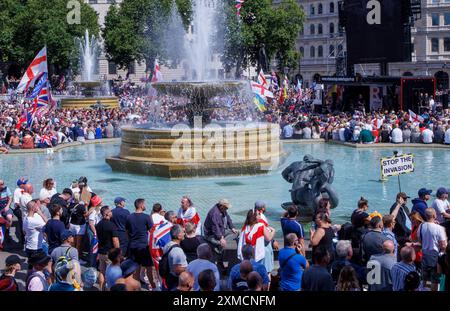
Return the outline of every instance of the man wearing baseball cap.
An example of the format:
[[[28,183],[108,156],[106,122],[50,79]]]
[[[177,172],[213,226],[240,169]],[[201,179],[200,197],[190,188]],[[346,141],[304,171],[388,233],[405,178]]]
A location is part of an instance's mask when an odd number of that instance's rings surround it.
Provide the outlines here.
[[[116,197],[114,201],[115,207],[112,211],[112,215],[111,222],[117,227],[117,231],[119,239],[120,247],[123,255],[126,256],[128,249],[128,235],[125,228],[128,216],[131,214],[125,207],[126,198],[120,197]]]
[[[425,202],[430,199],[430,195],[433,191],[425,188],[421,188],[418,192],[418,198],[412,200],[413,206],[411,212],[414,213],[419,213],[422,218],[425,222],[426,216],[425,211],[428,207],[427,203]]]
[[[390,214],[394,217],[395,223],[393,231],[395,235],[396,239],[399,244],[400,248],[408,241],[411,233],[412,224],[410,218],[409,219],[410,212],[407,206],[407,201],[410,197],[404,192],[399,192],[396,198],[396,202],[391,206],[390,210]]]
[[[14,191],[13,197],[14,207],[14,214],[17,218],[18,219],[16,231],[16,236],[18,240],[20,245],[24,245],[25,241],[24,240],[25,237],[23,233],[23,215],[22,211],[20,207],[20,199],[23,193],[25,185],[28,183],[28,180],[23,177],[17,180],[17,187]]]
[[[16,281],[15,276],[16,272],[21,270],[21,265],[24,261],[19,256],[15,255],[9,255],[5,260],[5,267],[6,265],[5,272],[0,277],[0,291],[19,291],[19,287]]]

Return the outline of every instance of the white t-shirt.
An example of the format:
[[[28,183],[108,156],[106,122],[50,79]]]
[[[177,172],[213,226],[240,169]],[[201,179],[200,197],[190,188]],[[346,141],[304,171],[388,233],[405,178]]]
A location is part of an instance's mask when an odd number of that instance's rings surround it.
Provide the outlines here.
[[[17,188],[14,190],[13,199],[14,204],[16,204],[20,205],[20,198],[22,195],[23,189],[21,188]]]
[[[450,128],[448,128],[445,133],[445,137],[444,142],[446,144],[450,144]]]
[[[165,220],[165,218],[161,215],[159,213],[155,213],[151,215],[153,223],[154,224],[159,224],[160,222]]]
[[[58,193],[57,192],[55,188],[50,189],[52,190],[47,190],[46,188],[42,188],[40,191],[39,199],[42,200],[46,200],[44,199],[51,198],[54,194]]]
[[[440,223],[442,223],[444,222],[444,218],[442,215],[446,210],[450,208],[448,200],[435,199],[433,203],[432,204],[432,208],[434,208],[436,212],[437,217],[437,221]]]
[[[400,128],[396,128],[392,131],[391,135],[391,139],[392,143],[402,143],[403,141],[403,134],[401,129]]]
[[[425,129],[422,133],[422,137],[423,143],[432,143],[433,141],[434,134],[433,133],[430,129]]]
[[[95,208],[90,215],[88,217],[88,221],[92,221],[94,224],[94,226],[99,223],[101,219],[101,215],[99,210],[98,212]]]
[[[341,141],[345,141],[345,135],[344,137],[345,128],[340,128],[338,134],[339,132],[339,140]]]
[[[20,207],[22,211],[22,214],[25,216],[27,212],[27,206],[28,202],[29,202],[33,199],[31,195],[29,193],[25,192],[20,196],[19,203]]]
[[[26,249],[34,250],[41,249],[42,247],[43,235],[42,230],[45,225],[44,221],[40,215],[35,213],[32,217],[26,217],[23,224],[23,229],[25,233],[25,243]]]
[[[440,225],[433,223],[425,222],[420,226],[419,230],[419,234],[421,241],[423,251],[424,250],[434,250],[439,252],[439,242],[442,241],[447,240],[445,229]]]

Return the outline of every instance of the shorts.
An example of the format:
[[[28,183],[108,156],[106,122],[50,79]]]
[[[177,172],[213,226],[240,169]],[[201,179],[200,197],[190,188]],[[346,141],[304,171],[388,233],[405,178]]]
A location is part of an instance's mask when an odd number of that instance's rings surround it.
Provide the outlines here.
[[[98,270],[104,275],[105,275],[107,266],[110,264],[111,264],[111,262],[108,258],[108,255],[106,254],[99,254],[98,257]]]
[[[74,235],[78,236],[82,236],[85,235],[86,231],[86,224],[81,225],[77,225],[71,224],[69,225],[69,229]]]
[[[0,215],[6,218],[9,214],[12,218],[14,215],[13,211],[10,207],[7,212],[6,210],[5,212],[5,209],[3,209],[0,211]]]
[[[153,262],[150,253],[149,247],[145,247],[147,248],[135,248],[129,249],[130,254],[130,258],[135,262],[144,267],[149,267],[153,266]]]
[[[429,281],[433,284],[439,284],[440,282],[440,275],[437,271],[437,267],[429,267],[427,266],[422,268],[422,274],[423,280],[424,282]]]

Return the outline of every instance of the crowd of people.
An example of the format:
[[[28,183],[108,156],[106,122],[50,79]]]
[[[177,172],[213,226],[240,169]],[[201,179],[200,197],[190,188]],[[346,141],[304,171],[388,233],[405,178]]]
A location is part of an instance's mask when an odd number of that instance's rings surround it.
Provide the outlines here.
[[[431,109],[418,116],[412,116],[406,111],[373,111],[369,113],[357,106],[349,112],[322,113],[314,111],[315,92],[310,89],[303,89],[300,95],[292,88],[280,104],[281,92],[276,92],[274,100],[269,98],[264,111],[259,111],[252,103],[252,99],[242,95],[216,97],[211,100],[211,121],[262,121],[280,124],[281,139],[316,139],[320,138],[337,141],[368,144],[373,143],[425,143],[450,144],[450,115],[448,109]],[[12,149],[50,148],[66,142],[92,140],[104,138],[120,137],[122,125],[150,123],[156,126],[168,126],[181,122],[188,122],[187,99],[165,95],[157,95],[154,90],[136,87],[132,88],[127,84],[114,89],[120,103],[120,109],[88,109],[72,110],[56,108],[44,113],[35,115],[27,120],[23,120],[27,105],[20,105],[18,99],[0,100],[0,153],[5,153]]]
[[[154,203],[148,213],[146,200],[138,197],[131,206],[126,198],[118,196],[110,206],[91,190],[86,177],[81,177],[59,193],[52,178],[46,179],[38,195],[34,195],[33,185],[23,177],[19,179],[15,190],[0,179],[1,247],[8,251],[24,251],[28,266],[25,287],[19,285],[15,274],[25,268],[25,262],[17,255],[9,255],[5,261],[5,270],[0,277],[0,290],[57,291],[138,291],[142,289],[176,291],[215,291],[220,290],[243,291],[387,291],[450,290],[450,248],[448,241],[450,219],[449,188],[439,187],[431,204],[432,189],[421,188],[408,209],[409,196],[401,191],[389,211],[383,215],[376,211],[370,211],[369,202],[361,197],[348,222],[343,224],[333,224],[330,201],[321,198],[316,208],[309,234],[305,233],[304,225],[298,221],[299,211],[296,206],[290,206],[280,218],[281,230],[277,239],[276,230],[265,215],[266,204],[259,200],[248,210],[243,227],[237,227],[228,213],[233,204],[227,199],[219,199],[202,220],[190,196],[182,196],[178,210],[166,210],[161,203]],[[16,240],[11,236],[14,223]]]

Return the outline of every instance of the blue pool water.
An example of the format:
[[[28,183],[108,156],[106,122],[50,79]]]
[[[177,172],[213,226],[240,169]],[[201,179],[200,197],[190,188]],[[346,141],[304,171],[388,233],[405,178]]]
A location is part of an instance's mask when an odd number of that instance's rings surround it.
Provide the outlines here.
[[[58,190],[70,185],[71,181],[83,175],[87,177],[94,192],[98,193],[106,203],[112,204],[114,197],[120,195],[128,199],[128,207],[132,210],[132,202],[140,196],[147,200],[149,210],[154,202],[160,202],[166,210],[177,210],[181,196],[189,194],[203,219],[211,206],[223,197],[229,199],[233,206],[230,211],[234,220],[238,223],[243,221],[246,211],[251,208],[256,200],[262,200],[268,203],[268,219],[277,220],[283,211],[279,204],[290,200],[289,185],[281,176],[281,170],[293,161],[302,159],[305,154],[311,154],[318,159],[333,159],[335,164],[335,180],[333,184],[340,197],[340,204],[332,213],[333,219],[339,223],[347,220],[361,195],[368,199],[371,211],[386,212],[395,200],[395,196],[398,191],[397,177],[392,177],[386,182],[380,182],[380,158],[392,155],[393,149],[364,150],[328,144],[288,144],[283,146],[289,155],[279,170],[263,176],[247,176],[175,180],[113,172],[103,159],[119,154],[119,143],[105,145],[87,145],[80,147],[65,149],[58,153],[44,155],[40,154],[12,155],[0,156],[0,176],[13,190],[18,177],[23,176],[28,177],[35,187],[35,195],[38,195],[43,178],[52,177],[56,179]],[[404,153],[413,153],[415,157],[416,171],[400,177],[402,190],[415,197],[420,187],[428,187],[434,190],[441,186],[450,187],[449,177],[450,169],[450,152],[445,149],[413,149],[399,146],[398,151]],[[278,221],[274,225],[279,228]]]

